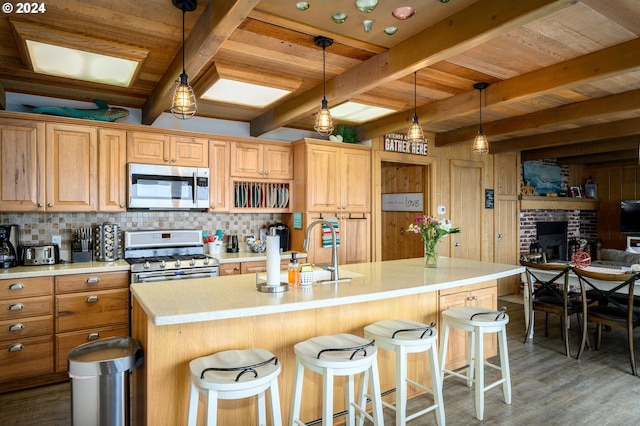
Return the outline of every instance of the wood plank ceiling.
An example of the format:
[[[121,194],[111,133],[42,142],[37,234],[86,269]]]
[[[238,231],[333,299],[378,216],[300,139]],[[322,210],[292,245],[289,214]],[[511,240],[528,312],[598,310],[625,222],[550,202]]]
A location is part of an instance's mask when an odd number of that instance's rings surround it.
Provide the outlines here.
[[[472,84],[483,81],[490,83],[483,96],[483,127],[490,140],[492,153],[521,151],[524,159],[559,157],[569,162],[638,161],[640,119],[640,2],[636,0],[382,0],[375,10],[367,15],[355,9],[355,0],[309,0],[309,10],[299,11],[292,0],[198,0],[197,10],[186,14],[185,68],[196,94],[201,96],[219,76],[278,87],[294,88],[292,94],[264,109],[198,100],[198,116],[249,122],[253,137],[281,127],[311,129],[323,92],[322,50],[314,44],[314,36],[323,35],[336,40],[326,51],[326,96],[331,107],[348,100],[396,109],[397,113],[356,126],[361,140],[393,132],[404,132],[409,127],[414,107],[413,71],[417,71],[417,112],[424,129],[436,133],[436,146],[470,142],[478,130],[480,98]],[[103,0],[58,0],[45,3],[47,12],[38,14],[6,13],[0,16],[0,95],[3,91],[88,101],[99,98],[110,104],[143,109],[143,124],[150,124],[170,106],[174,83],[182,68],[182,15],[169,0],[147,0],[142,2]],[[80,46],[88,51],[108,48],[116,55],[147,55],[130,87],[118,87],[33,73],[23,49],[25,32],[44,42]],[[391,16],[391,11],[398,6],[413,6],[417,11],[412,18],[400,21]],[[349,14],[344,24],[335,24],[330,16],[337,11]],[[374,30],[368,33],[362,30],[362,19],[373,19]],[[396,35],[388,36],[381,30],[390,25],[399,27]]]

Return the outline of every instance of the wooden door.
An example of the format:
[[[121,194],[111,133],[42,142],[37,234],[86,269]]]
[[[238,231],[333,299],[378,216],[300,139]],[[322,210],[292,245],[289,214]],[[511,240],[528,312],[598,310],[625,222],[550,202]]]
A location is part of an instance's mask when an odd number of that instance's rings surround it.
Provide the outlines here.
[[[307,174],[307,196],[308,203],[307,210],[314,212],[335,212],[339,211],[340,205],[340,185],[341,177],[339,171],[339,148],[323,146],[307,146],[308,167]]]
[[[39,123],[16,121],[4,121],[0,126],[0,201],[2,205],[2,211],[43,211],[45,199],[45,123]]]
[[[231,176],[242,177],[248,177],[257,178],[262,176],[263,152],[259,144],[248,144],[231,142]]]
[[[98,136],[99,162],[98,173],[98,211],[126,211],[126,179],[127,175],[126,166],[126,131],[110,129],[99,129]]]
[[[46,159],[47,181],[47,207],[47,211],[85,212],[97,210],[97,131],[96,127],[55,124],[47,124]]]
[[[370,212],[370,180],[371,156],[369,151],[343,148],[340,154],[341,188],[340,209],[347,212]]]
[[[127,162],[150,164],[169,164],[170,159],[169,144],[169,139],[167,135],[135,131],[128,133],[127,154]]]
[[[293,175],[293,159],[292,150],[290,146],[263,145],[263,151],[264,165],[263,167],[264,173],[263,177],[273,179],[292,179]]]
[[[451,257],[476,260],[481,260],[481,246],[483,226],[482,220],[483,200],[482,188],[483,162],[456,160],[451,160],[450,167],[450,177],[451,187],[450,191],[451,203],[451,213],[450,218],[454,226],[461,229],[460,233],[450,235],[439,244],[449,242]]]
[[[174,165],[196,167],[209,167],[208,148],[208,140],[203,138],[196,138],[180,136],[170,136],[170,164]]]
[[[413,222],[416,217],[425,213],[428,209],[425,203],[428,198],[426,191],[427,186],[428,166],[422,165],[387,162],[383,162],[381,168],[381,194],[416,193],[423,193],[423,211],[381,211],[382,235],[382,260],[389,260],[421,257],[424,253],[424,246],[420,236],[406,232],[407,227]]]
[[[230,196],[229,191],[229,143],[222,141],[218,141],[210,140],[209,153],[210,183],[210,209],[219,212],[229,211]]]
[[[339,222],[339,227],[341,244],[339,254],[339,264],[361,263],[370,262],[371,256],[370,242],[371,238],[370,225],[370,221],[368,215],[355,213],[356,214],[345,215]]]
[[[494,155],[494,172],[495,192],[494,215],[494,261],[498,263],[511,264],[518,264],[519,256],[519,203],[518,199],[519,183],[519,155],[514,153]],[[498,296],[519,293],[519,276],[512,276],[498,280]]]

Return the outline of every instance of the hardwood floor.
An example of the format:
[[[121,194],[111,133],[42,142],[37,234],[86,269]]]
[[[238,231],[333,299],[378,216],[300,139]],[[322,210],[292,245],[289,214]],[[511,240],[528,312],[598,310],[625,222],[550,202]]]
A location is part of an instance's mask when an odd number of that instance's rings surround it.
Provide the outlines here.
[[[504,404],[501,385],[487,392],[485,402],[485,425],[637,425],[640,420],[640,378],[631,375],[626,346],[626,334],[620,330],[605,332],[601,351],[587,350],[580,361],[565,356],[557,318],[552,318],[550,337],[544,337],[544,315],[537,315],[535,340],[522,344],[525,332],[522,305],[501,300],[498,306],[507,306],[511,320],[508,329],[512,387],[512,405]],[[0,395],[0,425],[25,426],[70,426],[70,384],[65,383],[40,388]],[[482,423],[475,419],[474,394],[460,379],[447,378],[443,386],[446,420],[449,425],[472,425]],[[410,426],[435,425],[435,415],[430,413],[410,422]],[[571,331],[572,355],[576,355],[579,342],[578,330],[576,325]],[[394,414],[389,410],[385,410],[385,424],[394,425]],[[487,369],[487,382],[499,374]],[[425,396],[411,400],[410,406],[417,406]],[[640,336],[636,340],[636,352],[640,355]],[[171,426],[184,423],[177,421],[166,423]],[[593,326],[589,335],[593,338]]]

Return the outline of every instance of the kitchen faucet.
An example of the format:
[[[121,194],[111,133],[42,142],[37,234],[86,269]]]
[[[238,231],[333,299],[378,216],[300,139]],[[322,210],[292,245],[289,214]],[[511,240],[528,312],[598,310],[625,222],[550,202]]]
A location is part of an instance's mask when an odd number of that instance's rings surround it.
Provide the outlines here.
[[[331,271],[331,281],[338,281],[339,279],[338,261],[337,242],[337,236],[333,224],[323,219],[319,219],[309,224],[307,229],[303,247],[305,251],[308,251],[310,233],[313,227],[318,224],[323,224],[329,227],[331,232],[332,244],[332,266],[324,265],[318,265],[325,269]]]

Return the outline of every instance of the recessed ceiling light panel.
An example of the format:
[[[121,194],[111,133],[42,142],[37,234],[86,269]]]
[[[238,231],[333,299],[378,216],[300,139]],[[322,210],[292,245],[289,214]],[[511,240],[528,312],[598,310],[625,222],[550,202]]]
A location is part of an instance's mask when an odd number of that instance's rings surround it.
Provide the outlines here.
[[[139,62],[125,59],[63,47],[52,45],[31,40],[26,40],[27,47],[34,71],[38,73],[120,86],[129,87]]]
[[[290,91],[281,89],[264,86],[222,78],[220,78],[206,91],[202,98],[217,101],[235,104],[251,106],[258,108],[265,107],[275,102],[281,98],[291,93]]]
[[[395,112],[397,111],[391,109],[368,105],[356,102],[349,101],[330,109],[331,115],[336,119],[357,123],[363,123]]]

